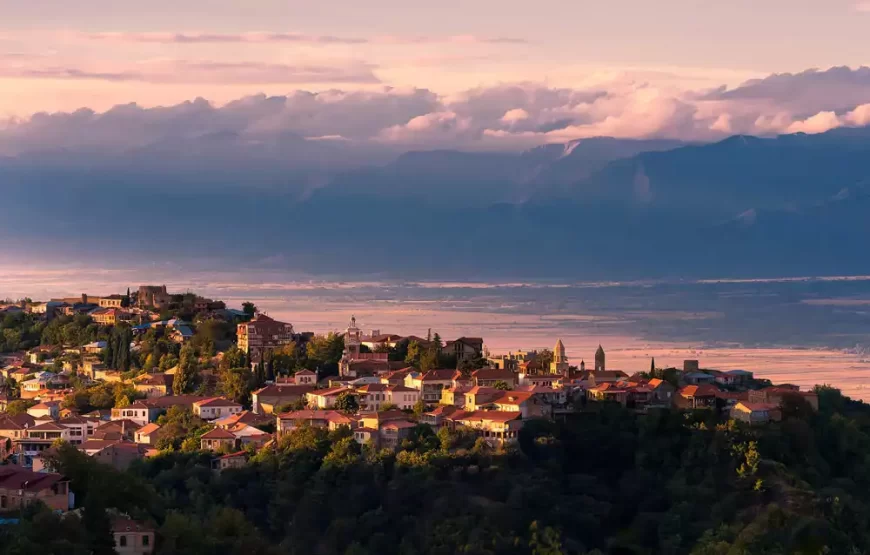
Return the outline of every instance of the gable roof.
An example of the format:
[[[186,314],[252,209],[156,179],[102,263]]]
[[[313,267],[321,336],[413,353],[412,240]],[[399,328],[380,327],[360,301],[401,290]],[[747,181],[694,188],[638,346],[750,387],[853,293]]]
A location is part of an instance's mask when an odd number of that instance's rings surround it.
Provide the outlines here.
[[[200,407],[241,407],[242,405],[231,400],[226,399],[222,397],[214,397],[195,402],[194,405]]]
[[[460,371],[452,369],[433,369],[435,370],[430,370],[423,374],[421,381],[442,381],[453,380],[457,375],[462,376]]]
[[[201,436],[201,439],[236,439],[236,436],[232,433],[226,430],[218,428],[215,428],[206,433]]]
[[[68,480],[59,474],[35,472],[16,466],[8,465],[10,466],[0,466],[0,488],[8,490],[16,490],[39,491],[52,487],[57,483],[66,481]]]
[[[682,397],[717,397],[720,393],[717,388],[709,384],[703,384],[699,385],[691,385],[683,387],[679,392]]]
[[[159,430],[161,427],[155,423],[149,423],[142,427],[136,432],[142,435],[149,435]]]

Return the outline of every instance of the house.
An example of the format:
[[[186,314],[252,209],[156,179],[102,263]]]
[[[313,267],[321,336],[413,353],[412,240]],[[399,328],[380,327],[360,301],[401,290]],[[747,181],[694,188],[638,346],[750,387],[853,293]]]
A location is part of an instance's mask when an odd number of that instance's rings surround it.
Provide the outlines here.
[[[317,373],[306,369],[304,369],[295,373],[293,377],[296,385],[307,385],[312,386],[316,385],[317,381]]]
[[[365,444],[371,441],[376,443],[378,438],[378,430],[372,428],[358,427],[353,429],[354,439],[358,444]]]
[[[455,356],[458,363],[464,361],[474,359],[482,356],[483,352],[483,339],[478,337],[461,337],[453,341],[447,341],[443,350],[444,353]]]
[[[212,470],[219,472],[229,469],[236,469],[244,467],[247,462],[247,451],[238,451],[238,452],[227,454],[216,458],[212,460]]]
[[[140,401],[137,401],[127,407],[119,408],[115,408],[111,409],[111,420],[130,420],[142,427],[150,421],[150,410],[149,406]]]
[[[501,391],[502,395],[491,402],[496,411],[511,412],[520,412],[522,419],[533,418],[552,418],[552,407],[549,403],[545,402],[542,396],[532,391]]]
[[[387,398],[388,396],[387,390],[388,386],[380,383],[374,383],[361,386],[355,389],[358,397],[361,410],[371,410],[375,411],[380,410],[380,407],[388,402]]]
[[[52,440],[50,441],[62,440],[69,441],[69,429],[54,422],[47,422],[30,427],[26,431],[26,438],[31,439]]]
[[[565,379],[565,376],[561,374],[535,374],[519,373],[517,376],[517,383],[521,386],[538,386],[543,387],[558,388],[562,387]]]
[[[155,539],[155,532],[153,528],[133,520],[125,516],[114,517],[111,523],[111,528],[114,539],[115,551],[118,555],[148,555],[152,553],[154,549]]]
[[[399,409],[406,410],[412,410],[421,397],[421,392],[403,385],[389,385],[386,390],[387,398],[388,402],[396,405]]]
[[[12,439],[20,439],[26,437],[26,429],[35,425],[35,419],[28,414],[20,414],[16,415],[0,414],[0,437]]]
[[[523,424],[520,412],[488,411],[459,411],[447,417],[455,426],[461,426],[475,430],[491,445],[495,446],[517,442],[518,434]]]
[[[134,439],[135,443],[152,446],[156,445],[161,427],[155,423],[149,423],[134,432]]]
[[[490,387],[475,386],[471,388],[465,393],[463,407],[469,411],[479,410],[479,408],[488,407],[492,402],[503,394],[503,390]]]
[[[87,354],[97,355],[101,353],[107,346],[107,341],[94,341],[94,342],[87,344],[82,347],[83,352]]]
[[[213,420],[225,416],[240,413],[243,409],[242,405],[233,401],[220,397],[216,397],[194,402],[192,409],[194,414],[205,420]]]
[[[50,510],[64,512],[70,509],[72,504],[72,498],[69,488],[69,481],[59,474],[51,473],[33,472],[14,465],[0,466],[0,512],[11,511],[16,511],[34,502],[43,502]]]
[[[118,470],[125,470],[135,461],[144,457],[148,447],[129,441],[123,441],[109,442],[101,448],[97,448],[92,442],[101,440],[90,440],[81,445],[83,447],[87,445],[91,457],[100,462],[111,466]]]
[[[378,435],[378,446],[383,448],[394,449],[398,447],[404,440],[410,437],[412,431],[418,424],[405,420],[393,420],[385,423],[380,427]]]
[[[151,373],[141,375],[135,378],[133,386],[136,391],[143,394],[148,398],[165,396],[172,394],[172,385],[174,378],[172,374],[158,373]]]
[[[440,401],[440,404],[461,407],[465,407],[465,394],[473,388],[471,386],[463,385],[455,385],[455,386],[443,389]]]
[[[27,414],[35,418],[44,417],[48,417],[56,420],[59,416],[60,404],[55,401],[47,401],[49,402],[39,403],[27,409]]]
[[[686,384],[692,385],[707,384],[711,384],[715,382],[716,378],[711,374],[703,372],[689,372],[683,374],[682,379]]]
[[[749,371],[738,369],[722,372],[715,377],[716,382],[726,385],[744,386],[750,383],[754,377],[753,373]]]
[[[172,297],[168,293],[165,285],[159,286],[143,285],[139,287],[137,295],[137,303],[140,308],[146,308],[153,307],[158,309],[166,307],[170,304]]]
[[[493,387],[500,382],[505,383],[510,389],[518,385],[518,375],[510,370],[491,368],[483,368],[472,372],[471,376],[476,386]]]
[[[748,400],[754,403],[766,403],[781,407],[783,403],[783,398],[794,397],[798,397],[804,399],[814,411],[818,411],[818,395],[813,392],[802,392],[796,386],[782,385],[768,387],[760,390],[749,391]]]
[[[225,416],[218,419],[213,422],[216,427],[226,429],[230,429],[237,424],[245,424],[250,426],[259,427],[275,423],[275,418],[270,416],[257,414],[243,409],[243,411]]]
[[[648,404],[651,406],[657,406],[662,407],[671,405],[673,401],[673,396],[676,390],[674,386],[668,382],[657,378],[653,378],[647,383],[647,387],[650,389],[651,393]]]
[[[236,448],[238,442],[236,437],[231,431],[215,428],[206,433],[201,436],[201,449],[215,451],[228,451]]]
[[[259,363],[263,355],[267,351],[276,349],[293,341],[294,330],[292,324],[277,321],[263,314],[258,314],[251,320],[237,325],[238,348],[248,353],[252,364]]]
[[[782,416],[780,408],[776,405],[765,403],[754,403],[746,401],[741,401],[734,405],[729,412],[732,419],[750,424],[765,424],[772,421],[780,421]]]
[[[462,375],[458,370],[443,369],[429,370],[421,376],[419,380],[422,398],[425,403],[432,404],[437,404],[441,397],[441,391],[446,388],[452,387],[456,379],[461,379]],[[413,387],[413,385],[409,385],[406,378],[406,386]]]
[[[716,406],[716,401],[719,396],[719,390],[714,386],[706,384],[700,385],[689,385],[682,388],[678,391],[675,403],[680,408],[694,409],[707,408],[712,408]]]
[[[303,410],[295,411],[279,414],[276,421],[276,433],[279,435],[294,430],[297,426],[302,425],[325,428],[332,430],[342,426],[346,426],[352,428],[356,426],[356,421],[354,417],[343,414],[341,412],[332,410],[321,410],[305,409]]]
[[[591,400],[607,402],[615,402],[625,406],[628,404],[629,392],[628,388],[618,383],[606,382],[588,388],[586,391],[587,398]]]
[[[190,325],[183,323],[176,323],[171,329],[167,335],[171,341],[181,344],[193,338],[194,336],[194,332]]]
[[[142,426],[132,420],[126,419],[120,419],[103,423],[96,427],[91,437],[95,439],[101,439],[114,438],[128,440],[132,440],[136,430],[140,429]]]
[[[116,308],[101,308],[91,312],[90,315],[93,320],[98,324],[107,326],[116,324],[119,322],[131,320],[131,315],[129,312]]]
[[[308,403],[311,407],[319,409],[328,409],[332,408],[340,395],[349,392],[353,393],[353,390],[343,386],[319,390],[314,390],[307,394]]]
[[[307,395],[315,390],[314,384],[273,384],[262,388],[252,393],[252,403],[253,411],[258,414],[272,414],[275,408],[292,403],[307,399]]]
[[[421,423],[426,424],[436,429],[448,424],[447,419],[450,415],[461,410],[459,407],[447,405],[439,405],[432,410],[425,413],[421,416],[420,421]]]
[[[597,371],[581,371],[574,381],[575,384],[585,388],[594,387],[606,383],[615,383],[630,378],[625,372],[618,370],[599,370]]]

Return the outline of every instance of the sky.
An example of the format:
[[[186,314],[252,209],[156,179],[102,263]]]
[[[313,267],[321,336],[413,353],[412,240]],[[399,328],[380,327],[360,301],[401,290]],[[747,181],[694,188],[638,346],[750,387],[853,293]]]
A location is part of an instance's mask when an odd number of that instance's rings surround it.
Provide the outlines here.
[[[734,133],[818,132],[842,125],[862,125],[870,121],[870,75],[855,74],[870,63],[870,2],[862,0],[655,0],[537,0],[443,0],[434,3],[391,0],[250,1],[202,0],[133,2],[41,0],[0,0],[0,132],[25,124],[34,113],[72,112],[83,107],[102,113],[117,105],[135,104],[142,109],[179,104],[203,97],[215,108],[252,95],[298,99],[298,90],[317,95],[318,110],[342,105],[361,111],[371,110],[367,104],[347,103],[347,95],[406,100],[424,90],[434,96],[427,110],[389,112],[364,139],[417,146],[525,146],[599,135],[704,139]],[[800,78],[813,68],[811,99],[787,98],[783,93],[725,96],[750,80],[780,76]],[[338,124],[302,130],[306,138],[361,139]],[[525,92],[522,101],[502,101],[504,89],[519,87]],[[852,69],[832,84],[824,70],[842,65]],[[850,99],[840,106],[818,100],[832,94]],[[780,88],[797,90],[808,83],[780,83]],[[540,99],[554,93],[562,99],[555,103]],[[484,113],[490,105],[498,114]]]

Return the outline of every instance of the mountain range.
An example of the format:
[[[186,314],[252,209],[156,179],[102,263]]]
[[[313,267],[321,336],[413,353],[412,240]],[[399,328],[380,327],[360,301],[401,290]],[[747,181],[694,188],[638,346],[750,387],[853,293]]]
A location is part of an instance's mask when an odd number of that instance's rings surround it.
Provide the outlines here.
[[[870,273],[870,128],[843,128],[816,135],[795,134],[769,138],[737,136],[711,144],[690,144],[669,140],[587,139],[520,152],[465,152],[444,150],[395,153],[375,146],[285,137],[272,144],[252,144],[233,134],[213,135],[115,152],[32,152],[0,160],[0,188],[3,192],[0,250],[72,259],[92,255],[120,262],[136,258],[222,261],[229,258],[245,265],[272,265],[314,274],[349,275],[371,274],[419,279],[516,277],[570,280],[681,277],[820,275]]]

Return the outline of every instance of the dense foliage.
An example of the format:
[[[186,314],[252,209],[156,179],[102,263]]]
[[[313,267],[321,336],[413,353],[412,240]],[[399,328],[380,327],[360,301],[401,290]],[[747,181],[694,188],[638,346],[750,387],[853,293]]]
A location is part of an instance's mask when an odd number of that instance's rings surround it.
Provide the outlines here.
[[[197,451],[170,453],[140,462],[124,474],[102,466],[71,448],[61,448],[54,465],[71,478],[80,505],[117,508],[157,526],[159,554],[253,553],[330,554],[577,553],[725,555],[729,554],[870,553],[870,409],[846,400],[835,390],[821,388],[821,412],[793,410],[784,422],[755,429],[716,419],[711,412],[685,413],[663,410],[640,416],[617,406],[601,405],[557,423],[529,421],[515,450],[494,451],[470,434],[441,430],[437,435],[421,425],[396,453],[358,446],[347,431],[332,432],[304,427],[282,437],[276,449],[257,453],[245,468],[214,473],[208,455]],[[81,546],[100,545],[98,521],[86,530],[33,510],[19,527],[0,527],[0,554],[69,546],[69,553],[85,552]],[[200,426],[189,414],[170,414],[163,423],[187,430]]]

